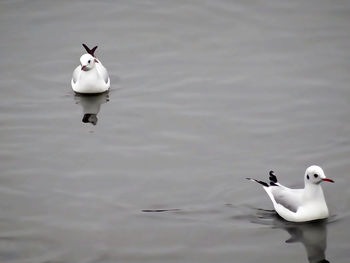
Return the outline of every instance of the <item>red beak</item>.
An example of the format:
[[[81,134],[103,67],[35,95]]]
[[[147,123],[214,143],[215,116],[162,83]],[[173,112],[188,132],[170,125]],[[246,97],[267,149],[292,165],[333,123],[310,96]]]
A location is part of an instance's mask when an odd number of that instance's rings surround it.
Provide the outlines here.
[[[335,182],[331,179],[327,178],[323,178],[322,181],[324,181],[333,183]]]

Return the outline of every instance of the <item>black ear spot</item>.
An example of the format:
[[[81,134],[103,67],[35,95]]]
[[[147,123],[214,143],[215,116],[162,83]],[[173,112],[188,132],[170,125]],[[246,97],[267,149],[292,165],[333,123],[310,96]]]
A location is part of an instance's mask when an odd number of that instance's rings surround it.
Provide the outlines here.
[[[310,179],[308,174],[307,177],[308,181]]]
[[[314,177],[317,178],[318,176],[318,174],[314,174]]]

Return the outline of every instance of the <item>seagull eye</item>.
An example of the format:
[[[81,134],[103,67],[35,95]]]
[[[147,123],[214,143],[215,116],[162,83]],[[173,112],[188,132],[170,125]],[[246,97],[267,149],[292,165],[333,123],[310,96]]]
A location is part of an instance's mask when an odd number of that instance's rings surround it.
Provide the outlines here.
[[[89,63],[92,61],[88,60],[88,64]]]
[[[307,175],[307,179],[309,180],[309,175]]]
[[[317,178],[318,176],[318,174],[314,174],[314,177]]]

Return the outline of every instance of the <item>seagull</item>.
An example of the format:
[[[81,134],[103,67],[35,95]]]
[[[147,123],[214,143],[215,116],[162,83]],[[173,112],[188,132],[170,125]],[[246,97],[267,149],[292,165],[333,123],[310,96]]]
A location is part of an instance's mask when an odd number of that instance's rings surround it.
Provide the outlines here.
[[[106,92],[110,86],[110,79],[108,73],[106,69],[99,60],[95,57],[94,53],[98,47],[96,45],[93,49],[89,49],[86,44],[82,44],[87,52],[80,57],[80,65],[75,68],[72,78],[71,83],[72,88],[76,93],[89,94],[93,94]]]
[[[304,189],[292,189],[284,186],[279,183],[273,171],[269,171],[269,178],[270,182],[269,184],[265,182],[250,178],[245,178],[247,179],[261,184],[269,196],[273,204],[275,211],[283,218],[288,221],[295,222],[305,222],[327,218],[329,215],[328,209],[320,182],[334,182],[333,180],[326,177],[322,168],[313,164],[305,170],[304,180],[305,184]]]

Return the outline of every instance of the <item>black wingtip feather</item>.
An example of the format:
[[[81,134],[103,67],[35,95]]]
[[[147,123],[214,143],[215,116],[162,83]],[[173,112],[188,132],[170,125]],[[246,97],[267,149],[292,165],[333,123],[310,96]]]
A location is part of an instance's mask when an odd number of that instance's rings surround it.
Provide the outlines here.
[[[93,55],[91,56],[95,57],[94,53],[96,50],[98,46],[93,47],[95,48],[90,49],[87,45],[83,43],[84,44],[82,44],[85,49],[86,50],[88,54]]]
[[[266,187],[269,187],[269,185],[265,182],[250,178],[245,178],[248,180],[254,181]]]
[[[272,184],[276,184],[278,182],[277,178],[274,174],[274,171],[271,170],[269,173],[269,178],[271,186]]]

